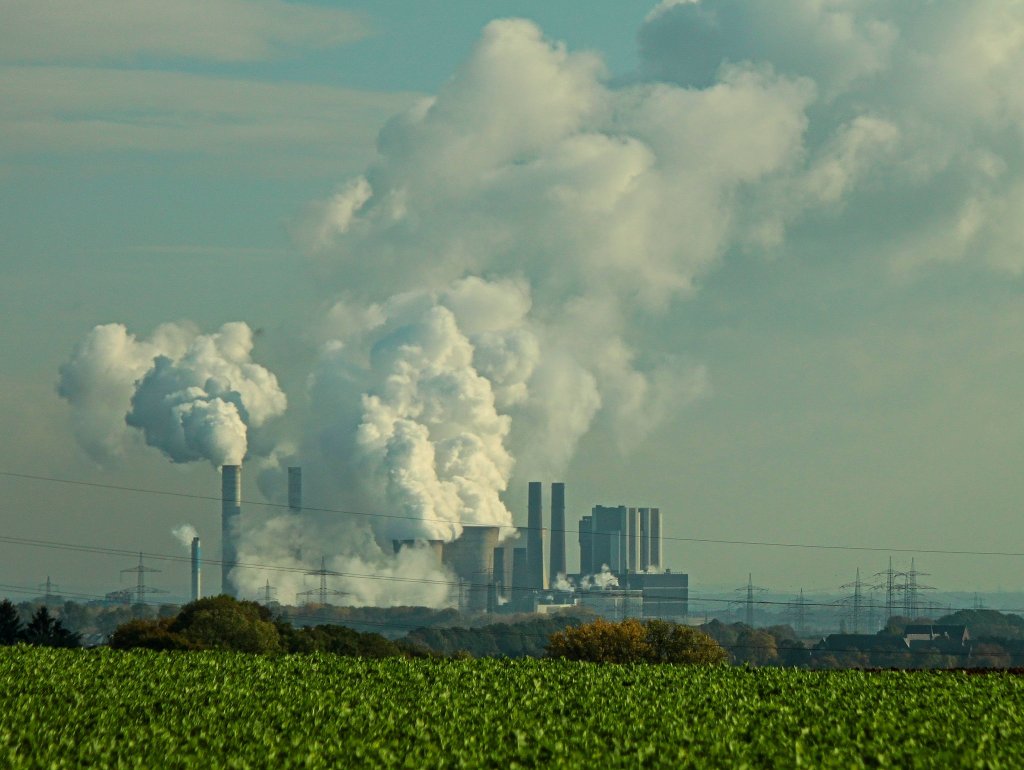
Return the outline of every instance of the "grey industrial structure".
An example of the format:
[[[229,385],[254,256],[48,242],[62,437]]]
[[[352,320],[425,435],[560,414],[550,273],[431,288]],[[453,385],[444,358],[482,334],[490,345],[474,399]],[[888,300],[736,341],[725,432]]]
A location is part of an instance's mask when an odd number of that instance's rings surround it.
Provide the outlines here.
[[[238,588],[230,574],[237,563],[237,543],[240,532],[241,500],[241,465],[223,465],[222,470],[222,593],[235,597],[239,596]]]
[[[201,545],[200,538],[197,536],[192,538],[191,547],[191,601],[195,601],[202,597],[201,584]]]

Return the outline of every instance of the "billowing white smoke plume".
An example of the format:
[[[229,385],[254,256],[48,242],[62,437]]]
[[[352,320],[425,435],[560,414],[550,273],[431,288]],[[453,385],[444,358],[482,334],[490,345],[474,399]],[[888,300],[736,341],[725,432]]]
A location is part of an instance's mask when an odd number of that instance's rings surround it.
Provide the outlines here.
[[[197,529],[191,524],[186,523],[175,527],[172,531],[173,536],[186,548],[191,548],[192,542],[198,535]]]
[[[206,460],[215,466],[241,463],[248,450],[252,431],[258,431],[268,420],[283,413],[288,403],[273,374],[250,359],[254,335],[245,323],[229,323],[213,334],[203,335],[190,328],[171,325],[161,326],[151,340],[138,340],[119,324],[97,325],[75,349],[70,360],[61,367],[58,393],[72,404],[73,424],[84,447],[100,462],[111,462],[125,449],[129,427],[139,429],[146,444],[160,450],[175,463]]]
[[[792,251],[804,258],[878,260],[898,270],[933,262],[974,259],[1001,270],[1024,272],[1024,230],[1016,213],[1024,199],[1024,91],[1024,5],[997,0],[886,3],[855,0],[666,0],[653,10],[640,29],[642,69],[632,78],[611,84],[595,54],[569,52],[525,20],[502,20],[488,25],[473,53],[438,93],[382,128],[374,163],[312,210],[300,233],[317,259],[331,308],[317,333],[322,345],[309,380],[309,412],[296,449],[312,499],[327,507],[383,514],[364,518],[309,514],[301,534],[282,514],[247,528],[239,560],[316,567],[322,550],[358,603],[444,602],[443,574],[411,560],[427,557],[415,548],[391,555],[389,538],[450,538],[466,523],[510,523],[501,495],[513,479],[542,478],[561,472],[589,431],[618,448],[635,446],[683,405],[709,392],[709,375],[660,333],[657,319],[696,290],[718,263],[744,252],[758,259]],[[76,433],[96,458],[114,456],[125,445],[125,415],[172,458],[238,457],[239,443],[285,404],[266,370],[249,371],[214,341],[190,354],[196,336],[171,328],[142,343],[114,326],[97,328],[62,370],[61,393],[72,404]],[[430,577],[421,583],[350,577],[365,574]],[[303,563],[290,561],[295,538],[302,539]]]

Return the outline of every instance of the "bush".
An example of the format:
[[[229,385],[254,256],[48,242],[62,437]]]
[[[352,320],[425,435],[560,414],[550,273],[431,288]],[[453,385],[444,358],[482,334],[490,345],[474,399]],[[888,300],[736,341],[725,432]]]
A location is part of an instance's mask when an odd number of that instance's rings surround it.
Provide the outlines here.
[[[641,621],[630,619],[615,623],[599,619],[583,625],[567,628],[550,636],[547,648],[547,656],[602,663],[658,663],[710,665],[724,662],[727,656],[724,650],[709,636],[693,628],[660,620]]]
[[[109,646],[116,649],[127,649],[139,647],[156,650],[187,650],[200,649],[197,645],[191,642],[182,635],[170,631],[169,627],[173,619],[169,618],[155,620],[133,620],[120,625],[110,637]]]

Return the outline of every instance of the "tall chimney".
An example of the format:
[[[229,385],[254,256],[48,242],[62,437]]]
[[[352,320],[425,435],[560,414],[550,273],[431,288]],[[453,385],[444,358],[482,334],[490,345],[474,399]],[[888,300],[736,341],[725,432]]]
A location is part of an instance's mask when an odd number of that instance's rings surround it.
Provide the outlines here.
[[[565,484],[561,482],[554,482],[551,486],[551,517],[549,574],[552,578],[558,575],[567,573],[565,534]]]
[[[546,577],[545,573],[542,486],[542,482],[529,482],[528,489],[527,555],[528,587],[532,589],[541,590],[546,589]]]
[[[288,468],[288,502],[289,512],[293,514],[301,513],[302,509],[302,468],[293,466]]]
[[[222,470],[222,583],[221,587],[222,593],[237,598],[238,594],[237,587],[231,578],[231,572],[237,562],[237,541],[240,527],[241,465],[223,465]]]
[[[194,537],[191,544],[191,601],[195,601],[201,598],[201,546],[199,537]]]

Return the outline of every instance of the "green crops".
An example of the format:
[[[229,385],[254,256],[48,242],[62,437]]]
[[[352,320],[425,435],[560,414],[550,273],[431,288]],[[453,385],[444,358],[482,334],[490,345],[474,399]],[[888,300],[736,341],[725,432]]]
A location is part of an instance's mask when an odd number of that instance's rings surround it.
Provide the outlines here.
[[[576,767],[580,768],[699,767],[935,767],[1024,768],[1023,679],[1013,676],[899,672],[876,674],[759,669],[607,666],[559,661],[352,659],[327,656],[262,657],[238,654],[90,651],[0,648],[0,766],[7,768],[143,768]]]

